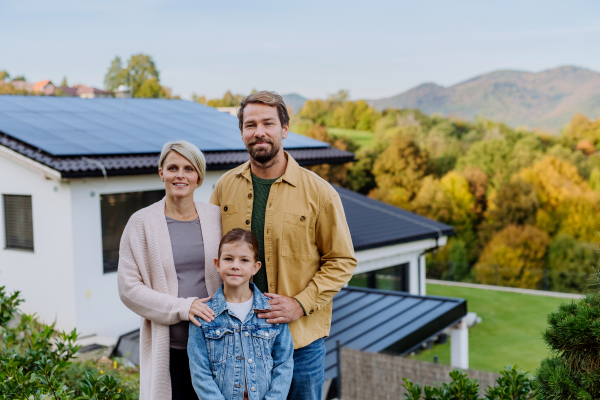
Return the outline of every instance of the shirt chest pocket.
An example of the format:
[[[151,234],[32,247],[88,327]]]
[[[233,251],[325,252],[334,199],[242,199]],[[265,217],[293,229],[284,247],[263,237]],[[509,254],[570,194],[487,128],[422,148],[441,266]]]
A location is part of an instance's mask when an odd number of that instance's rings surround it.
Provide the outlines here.
[[[289,257],[299,259],[311,259],[311,249],[315,243],[314,230],[316,218],[307,214],[299,214],[286,212],[284,221],[282,237],[282,251],[281,253],[283,257]]]
[[[273,347],[275,339],[279,332],[277,328],[260,328],[252,331],[253,342],[255,350],[256,357],[270,360],[272,357]]]
[[[211,362],[216,363],[221,363],[232,357],[233,353],[233,331],[226,328],[212,328],[204,331],[205,338],[208,356]]]
[[[222,214],[222,220],[223,236],[230,231],[235,228],[240,227],[238,220],[239,216],[238,209],[238,203],[231,203],[223,205],[221,208]]]

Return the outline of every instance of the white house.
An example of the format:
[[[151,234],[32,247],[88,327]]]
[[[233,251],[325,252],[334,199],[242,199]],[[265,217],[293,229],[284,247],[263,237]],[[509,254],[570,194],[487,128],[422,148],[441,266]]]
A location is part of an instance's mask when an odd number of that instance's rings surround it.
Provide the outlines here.
[[[9,291],[20,290],[25,301],[21,308],[28,313],[35,312],[45,322],[56,322],[57,328],[67,330],[77,328],[81,335],[100,335],[114,338],[139,327],[140,318],[123,305],[118,297],[116,272],[120,235],[130,215],[138,209],[156,201],[164,196],[164,184],[158,177],[156,164],[161,147],[167,140],[184,139],[193,142],[205,152],[208,172],[203,185],[195,193],[195,199],[207,202],[218,178],[227,170],[246,161],[248,157],[240,137],[236,118],[200,104],[176,100],[122,99],[102,99],[84,100],[76,98],[0,96],[0,189],[0,286],[6,286]],[[372,288],[400,290],[418,295],[425,295],[425,252],[445,244],[453,228],[337,187],[344,205],[359,263],[351,285]],[[331,147],[325,143],[291,133],[283,145],[301,165],[349,162],[355,155]]]

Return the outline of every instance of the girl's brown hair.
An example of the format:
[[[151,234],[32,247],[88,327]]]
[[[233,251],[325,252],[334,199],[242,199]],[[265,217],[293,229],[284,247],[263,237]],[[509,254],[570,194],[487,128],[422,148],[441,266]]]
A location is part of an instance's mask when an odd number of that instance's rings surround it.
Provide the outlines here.
[[[246,243],[254,254],[255,262],[259,260],[258,245],[258,241],[255,235],[251,231],[240,228],[235,228],[224,235],[219,244],[218,254],[218,258],[220,259],[222,246],[225,244],[240,243]]]

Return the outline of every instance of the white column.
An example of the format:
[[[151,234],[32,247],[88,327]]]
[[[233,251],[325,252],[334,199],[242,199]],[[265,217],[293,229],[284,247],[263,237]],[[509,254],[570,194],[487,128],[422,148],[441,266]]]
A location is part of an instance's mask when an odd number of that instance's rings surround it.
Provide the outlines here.
[[[418,260],[418,256],[410,260],[409,266],[408,281],[408,290],[410,294],[417,295],[419,294],[419,275]]]
[[[451,344],[451,366],[456,368],[467,369],[469,368],[469,352],[468,329],[465,317],[461,321],[450,330],[451,338],[450,336]]]
[[[420,286],[419,291],[420,295],[426,295],[426,260],[425,255],[422,255],[419,261],[420,269],[419,273],[420,277]]]

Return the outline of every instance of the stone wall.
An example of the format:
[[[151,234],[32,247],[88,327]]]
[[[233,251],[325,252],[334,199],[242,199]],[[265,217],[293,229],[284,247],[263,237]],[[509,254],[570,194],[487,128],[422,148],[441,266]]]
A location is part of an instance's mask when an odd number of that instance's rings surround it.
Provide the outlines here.
[[[436,383],[451,382],[449,375],[453,368],[449,366],[413,360],[391,355],[365,352],[342,348],[340,353],[341,359],[341,386],[343,400],[371,400],[402,399],[405,392],[402,378],[406,377],[414,383],[419,383],[422,387],[427,385],[432,386]],[[478,379],[482,395],[488,385],[493,387],[499,374],[472,370],[465,370],[469,377]]]

